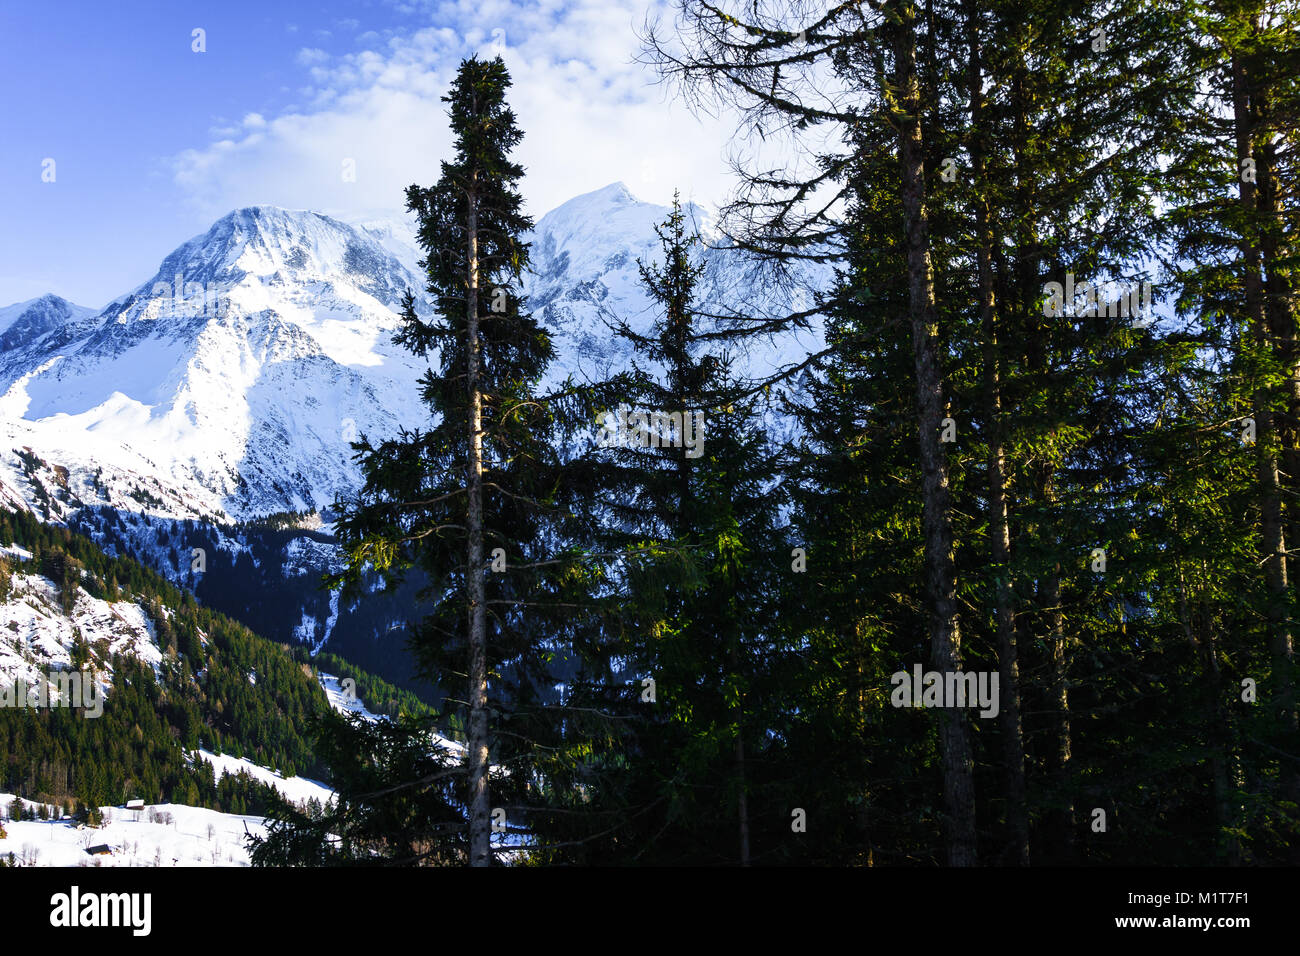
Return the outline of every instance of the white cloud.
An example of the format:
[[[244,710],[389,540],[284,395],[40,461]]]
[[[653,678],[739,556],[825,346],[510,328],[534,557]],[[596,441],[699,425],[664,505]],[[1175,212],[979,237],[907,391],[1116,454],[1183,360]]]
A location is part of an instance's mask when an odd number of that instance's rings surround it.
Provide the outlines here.
[[[271,118],[249,113],[239,131],[222,129],[213,142],[175,156],[175,178],[204,216],[214,218],[235,207],[258,202],[347,213],[400,208],[408,183],[432,183],[452,149],[442,97],[464,56],[502,51],[514,84],[509,97],[525,137],[515,155],[528,171],[522,187],[535,216],[574,196],[621,179],[640,197],[665,203],[677,186],[685,197],[709,204],[724,199],[731,182],[724,158],[735,123],[729,118],[697,120],[647,68],[632,61],[639,48],[634,29],[646,15],[644,0],[539,0],[448,0],[429,8],[435,26],[384,40],[372,32],[362,35],[367,48],[341,57],[306,47],[297,56],[303,70],[302,109]],[[355,161],[355,182],[344,181],[344,160]]]

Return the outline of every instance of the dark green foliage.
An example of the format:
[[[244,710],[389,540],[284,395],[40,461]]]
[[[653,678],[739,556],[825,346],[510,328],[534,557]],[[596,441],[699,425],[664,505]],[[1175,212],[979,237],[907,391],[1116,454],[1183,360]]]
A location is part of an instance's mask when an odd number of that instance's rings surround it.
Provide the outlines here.
[[[465,848],[459,757],[433,743],[430,722],[405,716],[395,721],[370,724],[360,718],[329,713],[320,720],[321,757],[330,765],[339,798],[326,809],[314,804],[301,808],[278,801],[271,811],[272,820],[265,838],[255,838],[250,845],[251,860],[258,866],[293,865],[424,865],[451,864],[464,856]]]
[[[840,278],[826,301],[828,348],[790,397],[804,434],[791,451],[795,541],[808,547],[809,570],[782,603],[808,644],[788,676],[797,705],[779,733],[804,758],[803,800],[819,818],[803,837],[777,840],[785,860],[898,863],[943,860],[939,713],[890,707],[889,674],[926,660],[925,623],[935,599],[923,586],[921,470],[917,464],[915,334],[899,321],[919,294],[907,285],[910,251],[923,247],[934,282],[934,330],[942,403],[957,432],[945,450],[964,670],[997,670],[1001,654],[998,607],[1003,598],[1018,659],[1021,726],[972,719],[979,859],[993,862],[1281,862],[1295,859],[1300,766],[1296,757],[1294,548],[1300,466],[1300,371],[1295,287],[1297,55],[1295,10],[1266,2],[1211,4],[1189,10],[1140,0],[1115,4],[896,3],[831,10],[814,22],[796,3],[725,4],[735,18],[719,20],[709,5],[682,0],[686,55],[650,40],[651,57],[669,74],[749,109],[757,122],[803,130],[838,122],[845,147],[829,154],[815,135],[804,144],[811,173],[749,169],[728,223],[733,238],[777,266],[827,250],[842,254]],[[1154,282],[1155,326],[1118,314],[1048,314],[1046,282],[1065,282]],[[899,57],[916,52],[925,230],[907,234],[899,166]],[[1008,788],[1010,734],[1024,746],[1029,853],[1015,853]],[[1009,557],[997,558],[994,473],[1007,500]],[[817,174],[842,189],[843,208],[803,201]],[[1090,828],[1095,807],[1108,812],[1113,839]],[[1266,689],[1254,705],[1241,700],[1245,677]],[[1241,442],[1247,414],[1260,439]],[[1243,156],[1259,174],[1246,183]]]

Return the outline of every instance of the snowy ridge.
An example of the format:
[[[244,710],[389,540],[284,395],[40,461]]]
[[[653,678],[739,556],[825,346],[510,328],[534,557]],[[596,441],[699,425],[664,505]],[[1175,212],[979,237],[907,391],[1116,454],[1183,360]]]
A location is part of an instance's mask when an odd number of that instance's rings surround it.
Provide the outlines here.
[[[370,711],[358,697],[345,688],[339,678],[334,675],[319,672],[319,681],[326,694],[331,706],[340,713],[357,715],[370,723],[388,719]],[[466,749],[463,744],[434,732],[431,736],[434,743],[463,757]]]
[[[227,775],[236,776],[242,772],[278,791],[285,799],[298,804],[302,804],[314,799],[324,806],[334,798],[334,791],[321,782],[298,776],[286,778],[276,771],[258,765],[244,758],[215,754],[201,748],[197,753],[198,757],[211,765],[217,778]]]

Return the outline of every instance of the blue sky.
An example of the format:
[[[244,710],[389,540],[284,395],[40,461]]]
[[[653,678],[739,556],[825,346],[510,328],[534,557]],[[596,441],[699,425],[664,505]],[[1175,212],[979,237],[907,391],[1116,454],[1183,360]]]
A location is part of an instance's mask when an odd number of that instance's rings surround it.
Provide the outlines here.
[[[686,198],[707,204],[723,199],[729,182],[725,159],[734,123],[692,115],[649,71],[631,61],[638,47],[634,28],[662,8],[645,0],[444,0],[150,2],[122,1],[0,5],[0,94],[4,100],[0,161],[0,306],[51,292],[95,308],[148,279],[166,254],[232,208],[257,202],[312,209],[345,216],[378,215],[400,208],[405,184],[431,181],[450,147],[441,97],[462,57],[502,54],[516,82],[510,98],[526,136],[517,154],[528,170],[523,189],[535,216],[580,193],[622,180],[641,198],[666,203],[677,186]],[[194,52],[193,30],[204,30],[205,52]],[[349,161],[356,174],[351,182],[342,173]],[[42,181],[51,159],[54,182]]]

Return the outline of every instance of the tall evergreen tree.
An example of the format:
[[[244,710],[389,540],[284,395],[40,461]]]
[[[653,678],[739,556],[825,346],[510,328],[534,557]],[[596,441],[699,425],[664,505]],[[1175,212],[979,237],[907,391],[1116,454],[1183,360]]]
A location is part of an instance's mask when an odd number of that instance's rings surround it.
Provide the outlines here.
[[[778,528],[780,497],[775,455],[764,434],[759,403],[733,374],[725,343],[737,334],[701,317],[696,288],[705,267],[697,234],[688,232],[685,214],[677,198],[666,221],[658,227],[663,263],[639,263],[642,282],[658,309],[652,327],[640,334],[623,322],[618,330],[632,342],[637,359],[621,405],[607,421],[608,460],[604,546],[609,553],[640,556],[617,575],[620,616],[608,654],[622,662],[621,672],[592,693],[602,709],[621,710],[626,720],[617,745],[619,758],[595,799],[615,812],[617,836],[591,844],[586,858],[668,863],[749,863],[760,853],[755,844],[775,830],[784,810],[766,804],[767,785],[751,766],[755,755],[766,756],[781,691],[772,667],[783,646],[777,600],[783,535]]]
[[[337,526],[349,563],[339,581],[355,587],[373,576],[419,568],[431,582],[420,596],[429,603],[411,641],[425,675],[445,689],[467,681],[464,697],[455,703],[466,737],[467,860],[474,867],[491,863],[494,801],[489,789],[489,770],[502,808],[519,803],[533,785],[534,762],[559,723],[547,710],[564,654],[556,647],[573,617],[559,594],[567,585],[562,525],[573,514],[562,499],[582,490],[561,480],[561,445],[582,422],[566,399],[540,397],[535,390],[554,354],[549,335],[523,309],[519,283],[529,255],[521,236],[532,227],[516,185],[524,171],[509,155],[522,137],[505,97],[511,82],[502,60],[465,60],[446,98],[456,151],[435,186],[407,189],[408,208],[417,215],[432,315],[408,292],[396,341],[416,354],[438,362],[419,383],[433,423],[427,430],[407,429],[374,447],[364,437],[357,447],[366,483],[358,499],[348,504]]]
[[[1300,763],[1288,749],[1296,737],[1294,633],[1297,607],[1291,553],[1297,532],[1297,472],[1300,467],[1300,352],[1296,345],[1300,309],[1295,290],[1295,261],[1300,225],[1295,179],[1300,93],[1296,78],[1300,55],[1300,13],[1293,4],[1249,1],[1196,3],[1187,12],[1190,61],[1202,80],[1188,111],[1164,187],[1176,240],[1169,272],[1180,285],[1180,306],[1202,350],[1195,377],[1180,383],[1188,413],[1178,421],[1199,445],[1199,477],[1173,507],[1189,514],[1180,525],[1180,549],[1201,572],[1185,582],[1178,616],[1202,657],[1215,694],[1207,709],[1219,854],[1229,862],[1272,858],[1280,851],[1275,840],[1253,840],[1261,830],[1278,834],[1294,848],[1300,790]],[[1241,707],[1240,681],[1250,679],[1263,688],[1257,706]],[[1221,547],[1207,552],[1205,543],[1219,539]]]

